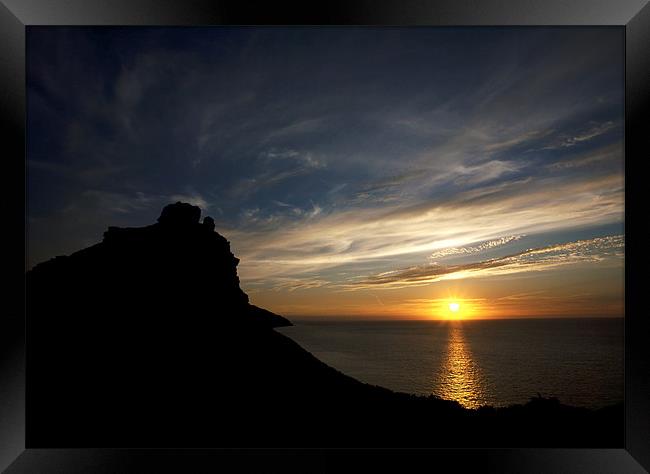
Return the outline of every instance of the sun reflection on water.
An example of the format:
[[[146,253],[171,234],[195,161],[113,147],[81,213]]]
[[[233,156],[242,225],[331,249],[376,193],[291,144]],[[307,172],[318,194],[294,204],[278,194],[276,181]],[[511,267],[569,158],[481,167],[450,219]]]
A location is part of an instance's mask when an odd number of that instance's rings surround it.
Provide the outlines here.
[[[447,351],[443,364],[435,393],[442,398],[457,401],[466,408],[477,408],[485,404],[484,397],[484,390],[481,378],[480,369],[473,359],[470,349],[465,337],[462,322],[455,322],[450,324]]]

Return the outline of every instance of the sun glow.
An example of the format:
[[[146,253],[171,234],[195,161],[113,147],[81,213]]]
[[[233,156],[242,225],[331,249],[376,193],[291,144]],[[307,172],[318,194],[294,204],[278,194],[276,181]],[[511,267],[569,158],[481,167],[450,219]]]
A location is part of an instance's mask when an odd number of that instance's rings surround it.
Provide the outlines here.
[[[471,298],[458,291],[454,291],[445,296],[439,295],[442,297],[423,299],[418,301],[418,306],[413,308],[426,311],[427,319],[446,320],[452,320],[456,321],[460,320],[477,319],[481,319],[485,312],[486,306],[484,298]]]
[[[462,298],[457,295],[453,295],[445,299],[440,300],[437,306],[438,310],[437,309],[438,316],[447,319],[459,320],[460,319],[465,319],[473,312],[471,306],[466,299]]]

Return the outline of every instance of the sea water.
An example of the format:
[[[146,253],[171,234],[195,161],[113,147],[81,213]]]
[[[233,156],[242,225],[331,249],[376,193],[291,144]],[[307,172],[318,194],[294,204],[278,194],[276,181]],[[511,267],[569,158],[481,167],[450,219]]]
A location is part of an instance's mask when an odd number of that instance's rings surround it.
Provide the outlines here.
[[[563,319],[526,319],[455,321],[357,321],[296,319],[291,319],[295,326],[279,329],[318,358],[342,372],[364,382],[403,392],[426,395],[431,394],[447,399],[453,399],[470,408],[486,405],[501,406],[526,402],[533,396],[556,397],[564,404],[596,408],[623,401],[624,379],[624,320],[599,318]]]

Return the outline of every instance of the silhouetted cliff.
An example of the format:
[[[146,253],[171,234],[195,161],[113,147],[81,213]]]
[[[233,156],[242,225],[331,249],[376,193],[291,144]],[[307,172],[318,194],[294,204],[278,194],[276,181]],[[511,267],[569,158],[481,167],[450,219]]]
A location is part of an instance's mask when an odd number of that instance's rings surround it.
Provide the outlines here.
[[[200,223],[200,208],[179,202],[165,207],[156,224],[140,228],[109,227],[102,242],[66,257],[59,257],[38,265],[28,274],[31,288],[64,305],[66,312],[85,313],[84,318],[96,318],[98,314],[109,318],[112,325],[126,317],[125,327],[137,326],[142,318],[155,320],[156,325],[169,324],[178,326],[201,325],[246,325],[252,328],[286,326],[291,324],[287,319],[249,304],[248,297],[240,288],[236,268],[239,261],[230,251],[229,242],[214,230],[214,221],[208,216]],[[135,309],[140,318],[133,318],[131,314]]]
[[[109,228],[102,242],[66,257],[59,257],[38,265],[27,274],[27,440],[30,447],[146,447],[215,447],[478,446],[567,446],[618,447],[622,445],[622,407],[598,411],[566,407],[552,400],[536,399],[525,405],[499,409],[465,410],[455,402],[400,393],[362,383],[329,367],[273,328],[292,324],[285,318],[250,304],[240,286],[236,271],[238,260],[231,252],[228,241],[214,230],[214,221],[207,216],[200,224],[200,208],[178,202],[165,208],[156,224],[140,228]]]

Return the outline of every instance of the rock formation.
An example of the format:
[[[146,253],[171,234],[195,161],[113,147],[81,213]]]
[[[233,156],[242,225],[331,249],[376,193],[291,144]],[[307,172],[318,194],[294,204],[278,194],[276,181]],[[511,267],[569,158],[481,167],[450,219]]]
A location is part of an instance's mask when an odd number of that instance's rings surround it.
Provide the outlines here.
[[[208,216],[200,223],[200,208],[189,204],[178,202],[164,207],[157,224],[140,228],[109,227],[101,243],[75,253],[68,257],[58,257],[35,267],[29,274],[32,289],[48,295],[50,299],[65,300],[66,313],[86,313],[86,318],[99,312],[115,322],[127,316],[126,327],[134,326],[133,309],[137,308],[140,319],[156,319],[162,324],[165,319],[171,324],[186,325],[201,318],[205,325],[231,326],[246,325],[253,327],[275,327],[292,325],[287,319],[249,304],[248,297],[241,289],[236,269],[239,261],[230,250],[229,242],[214,230],[214,220]]]

